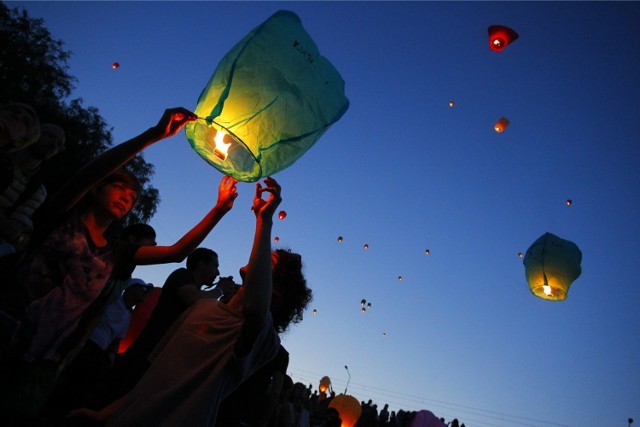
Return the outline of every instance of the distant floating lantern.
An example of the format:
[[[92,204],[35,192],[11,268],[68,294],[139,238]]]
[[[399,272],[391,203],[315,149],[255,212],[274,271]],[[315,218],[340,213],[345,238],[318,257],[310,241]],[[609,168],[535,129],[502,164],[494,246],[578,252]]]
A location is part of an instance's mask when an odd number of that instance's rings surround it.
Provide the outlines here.
[[[340,394],[332,399],[328,406],[337,410],[342,421],[341,427],[354,427],[360,416],[362,411],[361,403],[353,396],[345,394]]]
[[[522,258],[523,257],[523,253],[521,252],[519,252],[518,255],[518,257]]]
[[[323,376],[320,380],[319,387],[319,391],[322,393],[326,393],[329,388],[331,384],[331,381],[329,377],[327,376]]]
[[[285,219],[287,215],[286,211],[283,210],[278,213],[278,218],[281,220]]]
[[[370,302],[367,304],[367,309],[371,309],[372,305]]]
[[[382,334],[385,338],[387,336],[386,332],[383,332]]]
[[[518,33],[512,29],[508,27],[500,25],[492,25],[488,27],[489,41],[490,47],[493,51],[500,52],[508,45],[519,37]]]
[[[314,315],[318,314],[317,313],[317,309],[314,309],[313,312]]]
[[[280,240],[278,236],[275,236],[274,238],[274,242],[276,242],[276,243],[280,241],[278,240]]]
[[[503,117],[498,120],[494,126],[494,130],[498,133],[502,132],[508,127],[510,123],[508,119],[505,117]]]
[[[369,249],[369,245],[368,244],[364,244],[364,249],[367,250]]]
[[[426,255],[429,255],[430,254],[430,250],[428,249],[426,249],[425,252]]]
[[[533,294],[543,299],[560,301],[566,299],[570,285],[580,276],[582,253],[576,244],[547,232],[533,243],[527,251],[523,261],[525,268],[525,275]]]
[[[114,62],[112,65],[112,69],[118,69],[120,66],[121,65],[117,62]]]
[[[361,310],[362,313],[365,313],[366,312],[366,308],[364,307],[362,307]]]
[[[366,300],[364,299],[361,300],[361,304],[363,307],[366,303]]]
[[[454,107],[454,101],[449,101],[449,107]]]
[[[343,237],[341,236],[339,236],[337,240],[339,242],[337,243],[342,243],[343,241]]]
[[[344,92],[344,81],[333,65],[321,55],[315,43],[304,28],[299,17],[291,11],[280,10],[254,29],[241,40],[223,57],[201,94],[194,112],[200,119],[185,125],[185,133],[192,148],[208,163],[225,174],[245,182],[256,182],[262,177],[271,176],[291,165],[313,146],[330,127],[342,117],[349,107],[349,102]],[[218,144],[225,144],[225,154],[217,154]]]
[[[571,199],[567,199],[566,201],[566,205],[569,206],[573,205],[572,204],[572,200]]]
[[[403,279],[403,278],[400,274],[398,277],[398,281],[402,281]]]

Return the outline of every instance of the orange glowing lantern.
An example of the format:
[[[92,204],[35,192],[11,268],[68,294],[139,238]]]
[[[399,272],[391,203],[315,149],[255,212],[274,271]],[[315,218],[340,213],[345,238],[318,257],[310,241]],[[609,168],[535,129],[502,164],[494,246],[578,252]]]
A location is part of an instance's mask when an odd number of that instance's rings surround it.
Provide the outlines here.
[[[342,243],[343,241],[343,237],[341,236],[339,236],[337,240],[339,242],[337,243]]]
[[[327,376],[325,376],[320,379],[319,387],[319,391],[322,393],[326,393],[329,388],[331,384],[330,378]]]
[[[278,240],[280,240],[278,236],[275,236],[274,238],[274,242],[276,242],[276,243],[280,241]]]
[[[285,219],[287,215],[286,211],[283,210],[278,213],[278,218],[281,220]]]
[[[426,255],[429,255],[430,254],[430,250],[428,249],[426,249],[425,252]]]
[[[522,258],[523,257],[523,253],[521,252],[519,252],[518,255],[518,257]]]
[[[369,245],[368,244],[364,244],[364,249],[367,250],[369,249]]]
[[[531,291],[536,296],[548,300],[565,301],[570,285],[581,275],[581,265],[582,253],[576,244],[547,232],[533,243],[527,251],[523,261],[525,268],[525,275]]]
[[[572,205],[572,201],[573,200],[569,199],[566,201],[566,205],[568,206],[571,206]]]
[[[317,313],[317,309],[314,309],[313,312],[314,315],[318,314]]]
[[[364,307],[362,307],[361,310],[362,313],[365,313],[366,312],[366,308]]]
[[[114,69],[118,69],[120,65],[119,64],[118,62],[114,62],[112,65],[113,70]]]
[[[358,400],[353,396],[344,394],[340,394],[332,399],[328,406],[335,409],[339,412],[342,422],[341,427],[354,427],[360,416],[362,411],[362,408]]]
[[[492,25],[488,27],[489,41],[490,47],[493,51],[497,52],[501,52],[504,48],[519,37],[518,33],[512,29],[508,27],[500,25]]]
[[[454,107],[454,101],[449,101],[449,105],[450,107]]]
[[[508,127],[510,123],[508,119],[505,117],[503,117],[498,120],[494,126],[494,130],[498,133],[502,132]]]

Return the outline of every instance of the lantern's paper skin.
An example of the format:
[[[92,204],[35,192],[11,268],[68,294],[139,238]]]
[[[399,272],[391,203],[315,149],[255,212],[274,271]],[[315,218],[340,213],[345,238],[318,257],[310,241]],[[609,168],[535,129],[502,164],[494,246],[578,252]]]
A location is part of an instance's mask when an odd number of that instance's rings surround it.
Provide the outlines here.
[[[202,158],[225,174],[245,182],[253,182],[287,168],[303,155],[348,109],[349,102],[344,93],[344,81],[330,62],[320,54],[314,42],[304,29],[298,16],[288,11],[278,11],[239,42],[223,58],[200,96],[195,112],[201,119],[186,125],[186,135],[192,147]],[[220,129],[229,135],[224,141],[231,144],[226,160],[215,155],[213,138]]]
[[[547,232],[533,243],[526,252],[523,262],[527,281],[533,294],[543,299],[560,301],[566,299],[570,285],[581,275],[581,265],[582,253],[576,244]],[[544,292],[545,276],[548,284],[551,288],[552,294],[548,295]]]
[[[342,427],[354,427],[360,416],[362,411],[360,403],[355,397],[345,394],[341,394],[334,397],[329,404],[329,407],[335,409],[339,412],[342,423]]]

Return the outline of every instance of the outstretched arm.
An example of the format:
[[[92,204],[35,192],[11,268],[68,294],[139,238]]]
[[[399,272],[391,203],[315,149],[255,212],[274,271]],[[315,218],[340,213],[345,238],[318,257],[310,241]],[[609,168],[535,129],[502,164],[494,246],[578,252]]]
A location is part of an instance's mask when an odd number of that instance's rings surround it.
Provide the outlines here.
[[[183,108],[173,108],[166,110],[158,123],[141,134],[104,152],[80,169],[56,194],[52,195],[48,202],[48,211],[54,215],[68,211],[74,207],[86,194],[93,187],[150,145],[160,140],[175,135],[186,123],[198,119],[195,114]]]
[[[246,354],[265,322],[270,309],[272,293],[272,269],[271,234],[274,212],[281,202],[281,186],[272,178],[266,178],[264,182],[266,186],[264,188],[257,182],[253,206],[253,210],[256,216],[256,226],[253,244],[244,281],[244,298],[242,311],[244,319],[242,332],[236,346],[236,354],[241,355]],[[269,193],[267,200],[262,200],[262,193]]]
[[[137,251],[134,257],[134,262],[139,265],[156,264],[175,262],[182,262],[206,237],[225,214],[231,209],[238,194],[236,186],[237,180],[228,176],[223,176],[219,186],[218,199],[216,204],[199,223],[174,244],[170,246],[141,246]]]

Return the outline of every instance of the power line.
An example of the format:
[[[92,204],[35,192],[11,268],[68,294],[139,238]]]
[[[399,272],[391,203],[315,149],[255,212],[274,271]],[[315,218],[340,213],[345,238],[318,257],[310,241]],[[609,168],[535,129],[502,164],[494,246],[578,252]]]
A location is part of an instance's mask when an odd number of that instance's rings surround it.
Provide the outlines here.
[[[468,423],[473,421],[473,426],[504,427],[516,425],[528,427],[553,426],[562,427],[572,427],[571,425],[489,410],[451,402],[428,398],[357,383],[349,383],[352,389],[360,391],[362,395],[374,395],[382,398],[374,400],[396,406],[400,409],[407,411],[426,409],[425,404],[432,408],[436,407],[444,410],[437,416],[442,416],[446,413],[454,414],[444,418],[460,418],[460,414],[468,414],[470,418],[465,418],[465,425],[472,426]],[[313,384],[324,375],[307,371],[290,369],[289,373],[292,377],[301,378],[300,382]],[[334,386],[342,385],[344,381],[337,379],[331,379]],[[508,424],[495,424],[495,422],[502,422]]]

